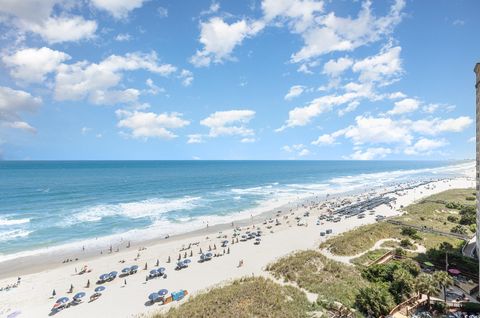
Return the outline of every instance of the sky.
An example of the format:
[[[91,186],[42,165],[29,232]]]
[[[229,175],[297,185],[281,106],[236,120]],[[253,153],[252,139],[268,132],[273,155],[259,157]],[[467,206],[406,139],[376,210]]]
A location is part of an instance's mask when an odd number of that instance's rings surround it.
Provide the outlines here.
[[[7,160],[94,160],[213,159],[240,160],[253,159],[352,160],[444,160],[474,158],[475,149],[475,89],[474,64],[480,61],[480,43],[478,39],[480,2],[476,0],[450,1],[390,0],[386,1],[268,0],[222,1],[180,0],[0,0],[0,158]]]

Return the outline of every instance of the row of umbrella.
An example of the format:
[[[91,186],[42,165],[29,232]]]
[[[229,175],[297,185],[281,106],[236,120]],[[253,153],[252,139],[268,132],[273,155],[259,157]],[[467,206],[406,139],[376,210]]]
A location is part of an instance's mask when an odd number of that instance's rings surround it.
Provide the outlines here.
[[[131,274],[135,273],[138,269],[138,266],[136,265],[132,265],[134,266],[127,267],[123,269],[122,268],[122,273],[125,274]]]
[[[150,272],[149,272],[151,277],[162,276],[164,273],[166,269],[162,267],[159,268],[150,270]]]

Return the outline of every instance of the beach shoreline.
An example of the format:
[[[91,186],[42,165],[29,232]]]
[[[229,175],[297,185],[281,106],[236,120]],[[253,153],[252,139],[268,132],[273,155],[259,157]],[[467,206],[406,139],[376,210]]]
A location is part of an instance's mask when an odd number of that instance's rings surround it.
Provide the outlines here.
[[[148,269],[154,268],[157,258],[161,265],[167,268],[168,278],[145,282],[145,274],[149,272],[141,270],[139,274],[126,278],[129,284],[124,287],[122,278],[107,284],[107,291],[98,301],[69,308],[59,314],[63,317],[93,317],[104,311],[119,317],[127,317],[156,310],[166,310],[171,306],[145,306],[148,294],[157,287],[168,288],[169,290],[186,289],[192,294],[236,278],[253,275],[265,275],[264,266],[283,256],[298,250],[317,247],[325,238],[319,237],[319,232],[327,227],[333,228],[335,235],[375,221],[374,217],[370,215],[363,219],[352,218],[343,220],[338,223],[327,222],[321,225],[316,225],[313,218],[326,211],[318,208],[320,204],[309,198],[294,204],[299,208],[285,207],[280,214],[279,218],[282,225],[268,229],[269,224],[263,224],[265,219],[277,216],[277,209],[246,219],[234,221],[234,227],[248,228],[252,229],[252,223],[262,228],[265,234],[260,245],[255,247],[250,241],[231,245],[231,252],[224,255],[220,249],[214,250],[224,256],[205,264],[197,263],[200,247],[205,253],[209,246],[218,245],[226,234],[229,241],[233,230],[231,223],[221,224],[164,239],[158,239],[132,244],[130,248],[124,248],[117,252],[99,254],[81,258],[76,262],[63,263],[56,258],[63,255],[50,256],[35,264],[32,259],[6,261],[0,264],[0,287],[11,283],[21,276],[21,283],[19,287],[3,293],[0,299],[0,314],[19,309],[24,317],[43,317],[48,315],[54,302],[49,296],[55,288],[58,296],[65,295],[71,283],[75,288],[75,292],[82,290],[90,294],[98,275],[114,270],[118,271],[126,265],[137,264],[142,270],[144,262],[148,264]],[[389,208],[385,204],[375,209],[376,213],[388,217],[399,215],[399,205],[405,206],[426,196],[449,189],[474,187],[473,175],[436,181],[405,191],[404,195],[396,196],[396,208]],[[173,271],[180,248],[199,242],[185,252],[193,254],[191,267],[184,270]],[[365,192],[328,198],[329,203],[348,199],[353,202],[358,198],[366,197]],[[312,213],[306,226],[296,226],[293,217],[302,217],[307,210]],[[88,265],[92,272],[81,275],[74,274],[84,265]],[[93,285],[89,288],[83,287],[88,279]],[[245,260],[245,266],[238,267],[239,260]],[[380,193],[384,190],[368,190],[373,193]],[[171,263],[166,263],[167,257],[171,257]],[[140,246],[147,249],[139,251]],[[118,262],[125,259],[125,263]]]

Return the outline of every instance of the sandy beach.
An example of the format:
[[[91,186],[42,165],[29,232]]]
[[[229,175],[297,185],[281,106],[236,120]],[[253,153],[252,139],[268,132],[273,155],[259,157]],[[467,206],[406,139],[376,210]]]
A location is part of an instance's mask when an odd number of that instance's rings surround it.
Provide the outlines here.
[[[61,262],[63,255],[49,256],[36,261],[32,258],[0,263],[0,288],[15,283],[20,275],[21,281],[17,288],[0,291],[0,317],[5,317],[18,311],[17,317],[47,317],[57,298],[64,296],[71,298],[78,292],[83,291],[87,294],[83,302],[56,313],[57,317],[131,317],[168,309],[177,302],[163,306],[158,304],[149,305],[148,294],[164,288],[171,292],[186,289],[191,295],[212,287],[245,276],[269,275],[263,270],[271,261],[298,250],[315,248],[328,237],[347,231],[359,226],[375,222],[375,215],[389,217],[401,214],[400,207],[406,206],[427,196],[450,189],[474,187],[473,172],[467,176],[436,181],[414,187],[410,184],[398,184],[392,187],[372,190],[367,193],[324,199],[320,201],[308,200],[294,208],[283,208],[279,214],[262,215],[249,219],[211,227],[198,231],[142,243],[143,249],[135,245],[126,248],[127,242],[117,251],[92,254],[81,251],[74,257],[80,260],[66,263]],[[356,217],[342,218],[340,222],[317,221],[319,216],[335,209],[343,201],[356,202],[386,193],[385,196],[395,199],[391,205],[383,204],[374,209],[376,214],[368,214],[362,220]],[[101,274],[116,271],[130,265],[138,265],[139,269],[136,274],[101,284],[106,287],[101,297],[93,302],[87,302]],[[231,244],[234,230],[241,226],[240,235],[258,228],[262,230],[261,243],[255,246],[254,239]],[[161,267],[166,267],[167,278],[157,278],[146,281],[146,277],[151,269],[156,268],[157,258]],[[203,263],[198,262],[201,250],[207,252],[211,246],[213,253],[223,255]],[[191,261],[187,269],[174,270],[180,252],[183,260],[185,252]],[[77,274],[85,264],[91,271],[81,275]],[[332,228],[333,234],[321,237],[319,233]],[[230,241],[225,249],[220,246],[223,240]],[[67,293],[72,284],[74,293]],[[52,290],[56,290],[56,296],[52,298]],[[295,218],[301,219],[300,226]],[[89,279],[90,287],[85,287]],[[244,266],[238,267],[241,260]],[[280,224],[275,226],[277,218]],[[171,262],[166,262],[170,256]]]

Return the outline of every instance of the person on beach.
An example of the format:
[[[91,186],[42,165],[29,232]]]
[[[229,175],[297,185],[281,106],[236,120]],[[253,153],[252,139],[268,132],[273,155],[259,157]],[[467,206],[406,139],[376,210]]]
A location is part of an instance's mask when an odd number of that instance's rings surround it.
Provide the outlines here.
[[[124,286],[128,285],[127,284],[127,282],[125,278],[124,280]]]
[[[89,288],[90,286],[90,280],[88,279],[87,281],[86,288]]]

